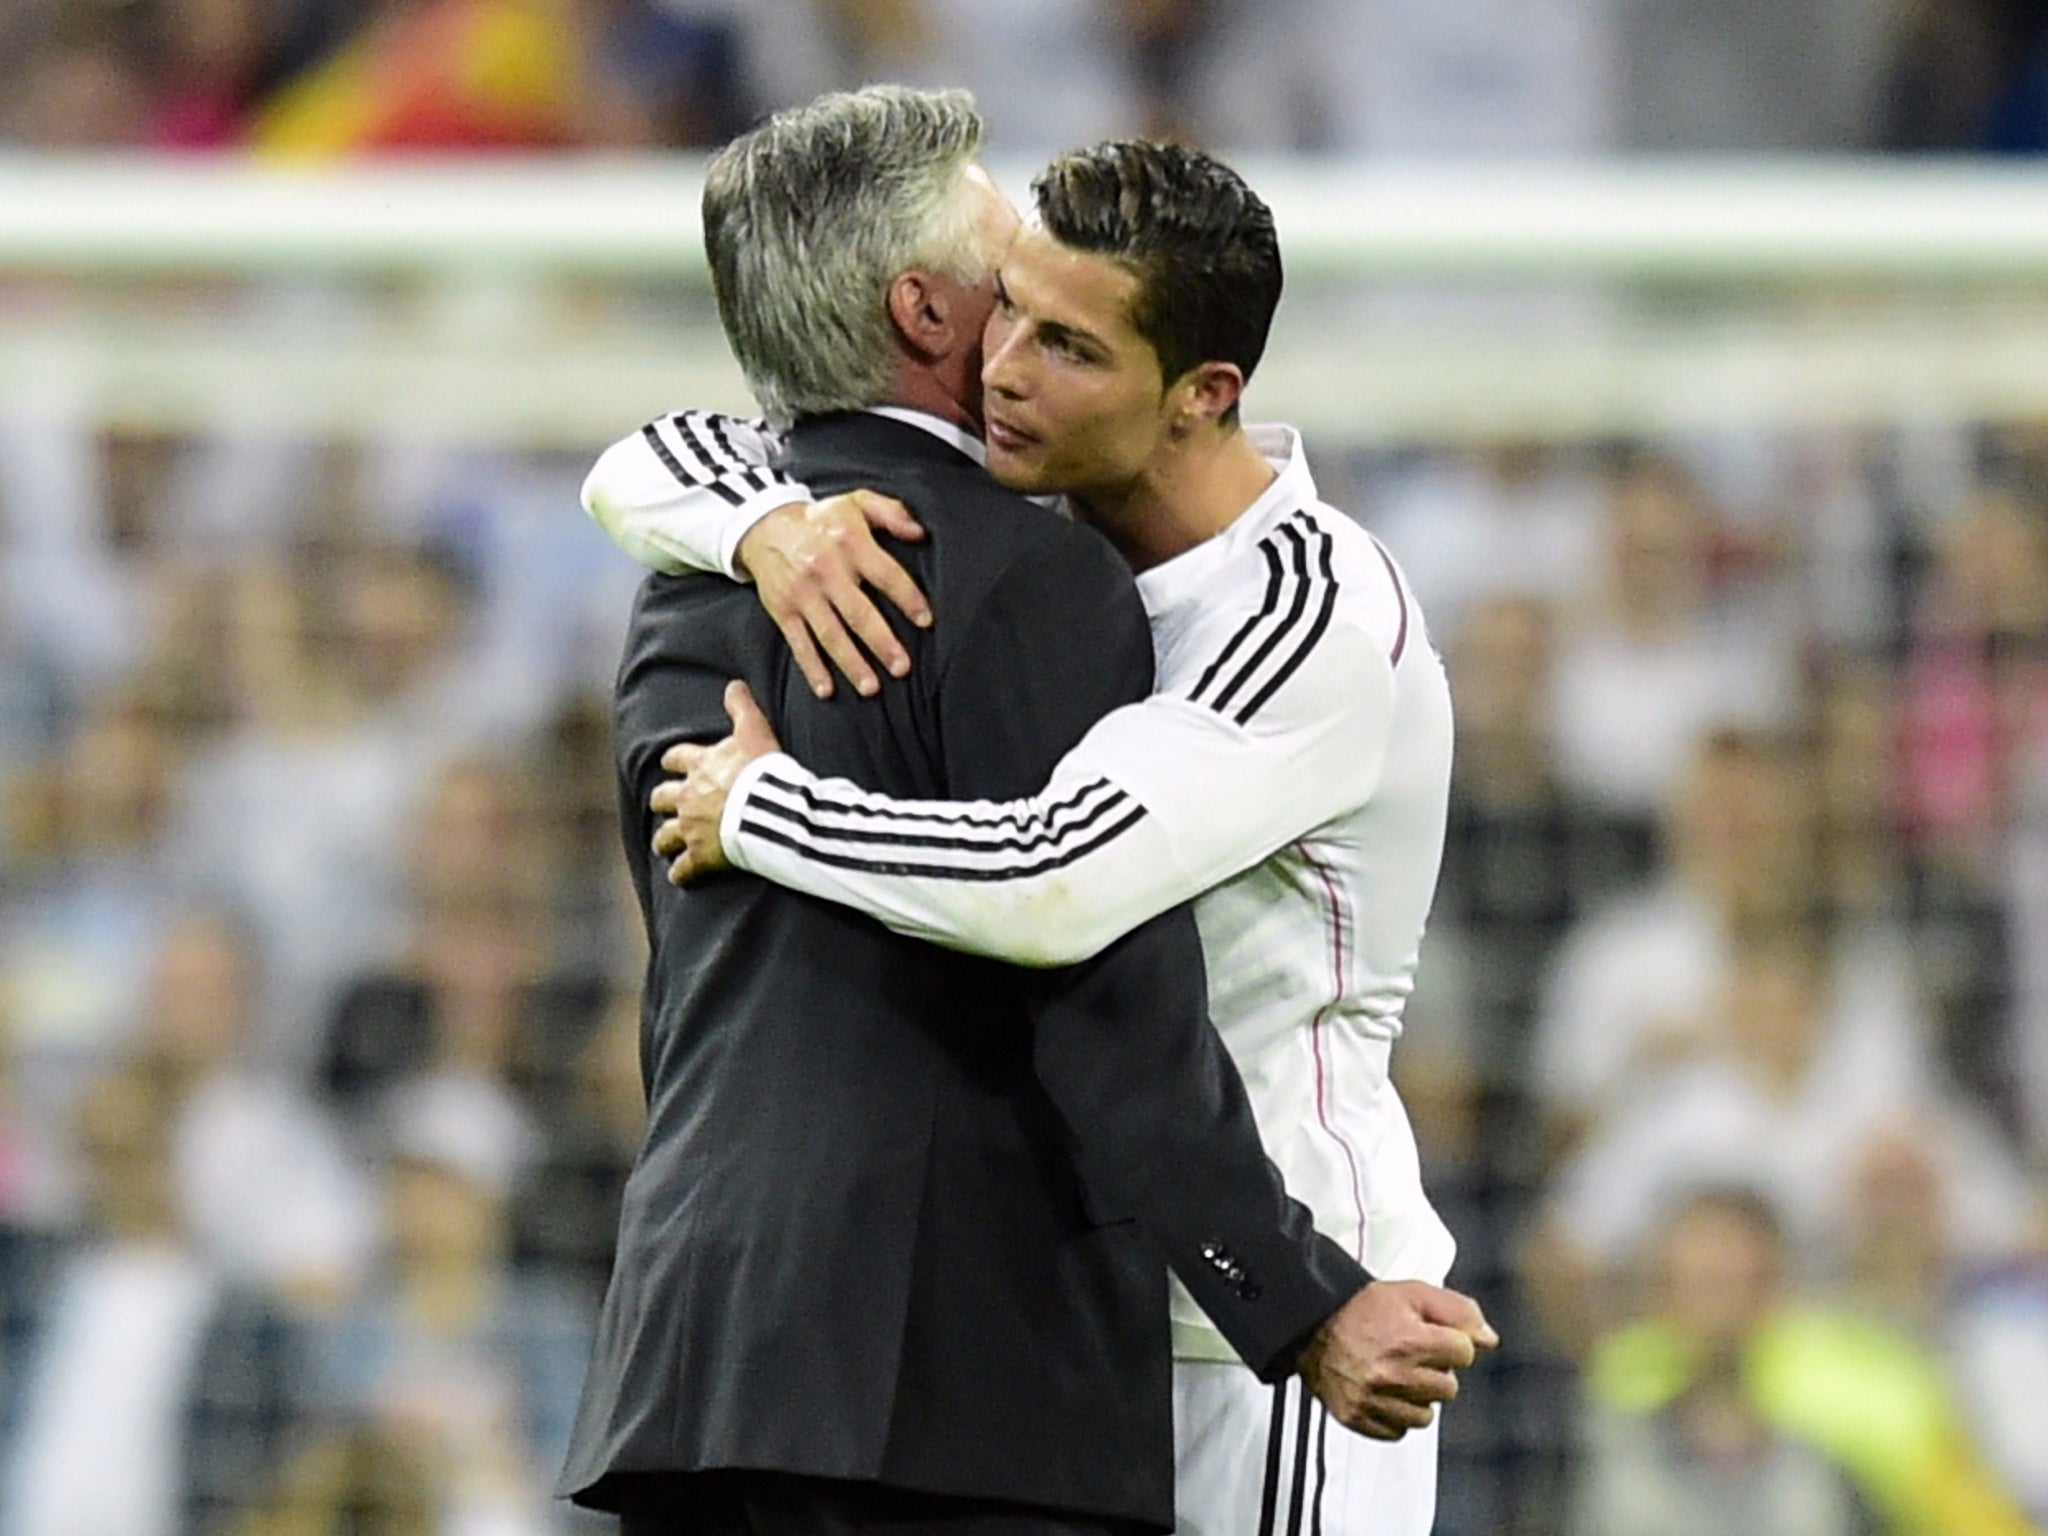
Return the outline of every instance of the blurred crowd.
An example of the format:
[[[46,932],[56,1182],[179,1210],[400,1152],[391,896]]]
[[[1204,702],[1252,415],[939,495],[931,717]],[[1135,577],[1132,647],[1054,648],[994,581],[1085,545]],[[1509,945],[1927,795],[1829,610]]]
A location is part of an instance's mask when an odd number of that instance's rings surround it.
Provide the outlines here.
[[[2039,1362],[2048,1358],[2048,1009],[2040,952],[2048,931],[2048,431],[1752,433],[1596,448],[1512,445],[1473,455],[1401,454],[1357,463],[1354,504],[1406,562],[1450,667],[1459,724],[1449,846],[1417,995],[1396,1060],[1436,1191],[1464,1245],[1455,1278],[1478,1289],[1509,1342],[1451,1414],[1442,1530],[1634,1533],[2025,1532],[2048,1520]]]
[[[0,140],[52,148],[244,149],[299,158],[412,151],[622,150],[713,145],[775,107],[873,79],[970,87],[984,103],[999,151],[1035,157],[1106,136],[1169,132],[1224,149],[1430,156],[1929,149],[2026,153],[2048,148],[2048,9],[2037,0],[1722,0],[1708,7],[1657,0],[14,0],[0,16]]]
[[[2040,1405],[2048,1339],[2048,426],[2029,430],[1755,433],[1686,441],[1326,453],[1319,472],[1404,558],[1451,669],[1461,732],[1445,873],[1397,1071],[1462,1256],[1453,1279],[1478,1293],[1508,1339],[1449,1415],[1441,1532],[2019,1535],[2048,1520]],[[569,1522],[547,1499],[639,1126],[636,916],[623,883],[607,736],[607,685],[637,572],[575,510],[580,461],[532,452],[108,432],[19,411],[0,422],[0,1328],[0,1528],[15,1536],[543,1530]]]
[[[14,1536],[130,1536],[189,1531],[538,1531],[556,1528],[547,1493],[580,1385],[624,1177],[639,1136],[638,919],[623,877],[609,755],[607,682],[636,575],[577,511],[575,463],[386,453],[364,444],[265,445],[106,435],[13,419],[0,426],[6,525],[0,647],[0,1527]],[[238,486],[265,500],[263,529],[220,526]]]

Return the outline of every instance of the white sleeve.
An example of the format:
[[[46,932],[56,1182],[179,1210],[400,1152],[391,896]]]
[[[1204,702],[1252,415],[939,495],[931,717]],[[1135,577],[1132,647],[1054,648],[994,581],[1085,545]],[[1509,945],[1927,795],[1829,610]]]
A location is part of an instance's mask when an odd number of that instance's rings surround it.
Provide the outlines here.
[[[1061,760],[1045,788],[1030,798],[998,803],[896,800],[811,774],[786,753],[758,759],[741,774],[727,802],[720,833],[731,862],[784,886],[859,909],[905,935],[1025,965],[1062,965],[1085,959],[1150,918],[1215,886],[1371,797],[1384,762],[1394,686],[1388,659],[1362,631],[1340,623],[1326,631],[1281,687],[1245,719],[1180,694],[1158,695],[1108,714]]]
[[[581,488],[584,509],[635,562],[661,572],[707,571],[747,580],[734,561],[739,542],[762,517],[782,505],[812,500],[808,488],[770,467],[782,439],[766,422],[746,421],[709,412],[685,411],[657,419],[604,451]]]

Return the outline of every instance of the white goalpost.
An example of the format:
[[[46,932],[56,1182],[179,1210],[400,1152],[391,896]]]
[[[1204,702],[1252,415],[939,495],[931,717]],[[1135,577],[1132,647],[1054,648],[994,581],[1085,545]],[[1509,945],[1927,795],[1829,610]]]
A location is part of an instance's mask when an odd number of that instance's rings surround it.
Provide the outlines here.
[[[1275,207],[1290,270],[1290,293],[1252,405],[1323,435],[1359,443],[1567,437],[1725,425],[1998,419],[2048,414],[2048,173],[1917,162],[1366,166],[1283,161],[1244,167]],[[577,448],[608,437],[625,421],[686,401],[747,408],[711,313],[697,223],[701,161],[387,164],[312,171],[244,162],[0,159],[0,396],[51,394],[112,422],[145,428],[404,433]],[[1029,169],[1004,171],[1021,198]]]

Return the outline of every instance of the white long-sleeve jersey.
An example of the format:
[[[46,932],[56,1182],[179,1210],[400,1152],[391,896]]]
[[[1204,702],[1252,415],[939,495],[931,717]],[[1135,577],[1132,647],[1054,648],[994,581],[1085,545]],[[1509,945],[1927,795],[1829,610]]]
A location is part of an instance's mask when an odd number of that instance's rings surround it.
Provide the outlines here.
[[[1217,537],[1137,577],[1155,637],[1157,693],[1104,717],[1064,759],[1039,795],[1008,803],[899,801],[812,774],[784,753],[750,763],[730,793],[721,832],[731,862],[783,885],[863,910],[900,933],[1033,966],[1078,961],[1170,906],[1193,899],[1208,970],[1212,1016],[1244,1079],[1269,1152],[1320,1226],[1383,1278],[1444,1279],[1455,1245],[1423,1193],[1412,1129],[1387,1073],[1441,859],[1451,758],[1451,708],[1444,671],[1398,565],[1374,537],[1321,500],[1291,429],[1251,428],[1277,474],[1269,490]],[[731,569],[731,550],[757,513],[809,494],[791,481],[708,504],[703,484],[732,468],[680,452],[690,442],[718,442],[705,417],[685,416],[616,445],[591,474],[585,506],[628,545],[698,569]],[[1175,1351],[1186,1358],[1235,1358],[1189,1297],[1175,1286]]]

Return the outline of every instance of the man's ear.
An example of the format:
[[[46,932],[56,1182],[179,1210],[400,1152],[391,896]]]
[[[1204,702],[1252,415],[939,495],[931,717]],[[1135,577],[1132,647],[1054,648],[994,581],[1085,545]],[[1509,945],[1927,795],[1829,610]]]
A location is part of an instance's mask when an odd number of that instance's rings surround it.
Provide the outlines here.
[[[950,354],[956,344],[952,295],[946,284],[929,272],[913,269],[896,276],[887,290],[887,307],[892,322],[907,351],[926,363]]]
[[[1184,435],[1198,425],[1212,423],[1222,418],[1241,398],[1245,385],[1244,375],[1237,365],[1221,361],[1208,361],[1195,366],[1173,383],[1168,392],[1169,418],[1176,436]]]

